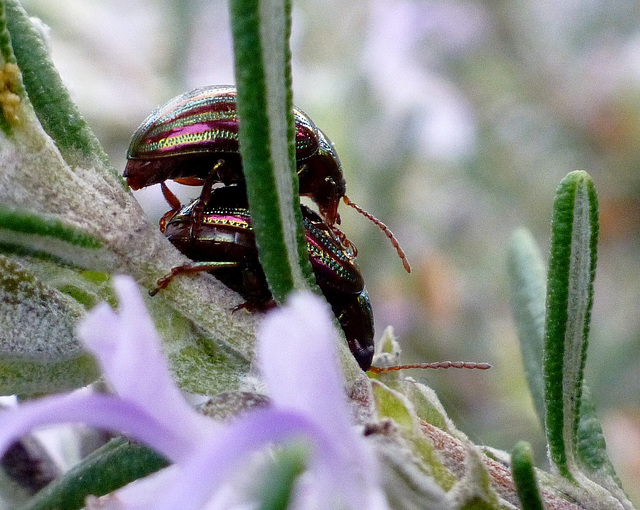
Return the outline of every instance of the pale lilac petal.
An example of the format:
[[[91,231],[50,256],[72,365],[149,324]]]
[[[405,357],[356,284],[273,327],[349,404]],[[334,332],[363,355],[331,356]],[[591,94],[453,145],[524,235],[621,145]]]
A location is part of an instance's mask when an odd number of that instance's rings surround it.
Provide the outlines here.
[[[80,336],[85,345],[95,353],[111,386],[119,395],[145,401],[157,396],[158,388],[183,405],[184,400],[177,390],[167,369],[165,359],[160,350],[161,341],[149,316],[139,291],[135,283],[129,276],[115,276],[113,282],[119,301],[119,310],[117,314],[105,304],[100,305],[81,322],[78,328]]]
[[[337,344],[341,341],[336,331],[331,310],[324,300],[310,292],[299,292],[291,295],[285,306],[272,311],[263,320],[258,331],[258,362],[267,388],[267,392],[275,404],[284,408],[294,409],[306,414],[319,416],[330,420],[336,414],[342,418],[349,415],[342,377],[338,365]]]
[[[286,307],[269,314],[260,330],[258,341],[259,362],[273,401],[273,408],[255,411],[223,427],[197,414],[185,402],[172,380],[159,347],[159,339],[133,281],[120,277],[114,282],[120,298],[119,315],[103,305],[90,313],[81,328],[81,335],[89,349],[94,352],[118,397],[77,393],[65,396],[55,396],[31,402],[0,415],[0,451],[34,427],[55,423],[78,422],[104,429],[116,430],[143,441],[176,463],[161,475],[138,481],[115,493],[112,498],[94,503],[130,509],[200,509],[229,489],[228,474],[250,453],[267,445],[304,437],[310,443],[308,502],[337,501],[352,508],[387,509],[387,504],[378,482],[377,464],[364,439],[352,425],[337,361],[336,345],[339,340],[334,328],[331,312],[322,300],[308,293],[294,296]]]
[[[372,452],[365,443],[364,438],[352,432],[348,438],[331,438],[333,449],[318,450],[318,456],[311,467],[318,479],[315,489],[318,493],[318,501],[328,501],[338,493],[348,507],[356,510],[361,508],[385,510],[389,508],[379,480],[378,466]]]
[[[286,306],[271,312],[264,318],[258,333],[258,362],[267,387],[267,392],[276,406],[297,411],[308,419],[313,420],[326,437],[330,438],[334,453],[329,455],[327,449],[320,449],[316,463],[317,475],[326,479],[319,487],[332,488],[338,487],[353,509],[360,507],[364,500],[370,499],[370,505],[380,499],[379,478],[376,460],[361,434],[353,427],[338,363],[337,344],[340,340],[336,332],[331,311],[323,300],[309,292],[302,292],[290,296]]]
[[[389,508],[385,496],[370,469],[375,473],[375,465],[355,459],[353,453],[342,450],[344,443],[326,434],[315,418],[299,413],[272,408],[256,411],[240,419],[201,448],[194,458],[182,465],[171,491],[164,497],[160,498],[163,502],[159,509],[168,510],[179,507],[183,510],[201,509],[222,486],[229,473],[247,454],[272,443],[280,443],[302,438],[308,440],[310,447],[310,458],[309,469],[315,482],[310,488],[312,492],[302,499],[308,501],[318,501],[318,506],[304,504],[304,508],[333,508],[338,506],[326,505],[330,500],[356,510],[362,508],[374,510],[385,510]]]
[[[368,510],[388,510],[389,506],[385,495],[380,486],[370,487],[361,483],[356,479],[348,474],[342,483],[334,481],[339,474],[345,474],[342,468],[331,476],[318,476],[316,472],[307,472],[301,476],[289,508],[293,510],[314,510],[330,508],[334,508],[358,510],[366,508]],[[350,487],[346,492],[342,486],[350,483]]]
[[[97,428],[121,432],[148,445],[172,460],[177,461],[183,460],[193,447],[191,439],[177,430],[165,426],[134,403],[127,402],[113,396],[99,395],[82,392],[77,392],[67,395],[47,397],[22,404],[18,407],[0,412],[0,457],[14,441],[36,428],[55,424],[80,423]]]
[[[174,464],[141,479],[135,481],[110,494],[88,501],[87,510],[157,510],[159,501],[161,501],[176,488],[182,487],[180,497],[184,497],[186,502],[191,500],[193,483],[202,483],[205,490],[214,490],[208,484],[207,477],[199,476],[195,479],[189,480],[185,487],[185,477],[181,476],[181,465]],[[256,508],[245,488],[241,489],[225,480],[224,485],[217,488],[213,497],[207,501],[205,505],[197,508],[204,510],[252,510]],[[180,505],[174,508],[185,509],[186,505]]]
[[[338,341],[329,309],[322,300],[311,294],[295,296],[286,307],[271,313],[260,330],[259,339],[260,365],[276,408],[254,413],[211,436],[209,441],[202,441],[192,457],[181,463],[176,480],[169,487],[165,495],[159,495],[157,501],[162,501],[165,508],[202,508],[221,487],[227,474],[246,454],[268,444],[303,435],[315,446],[311,469],[318,484],[314,489],[320,499],[329,500],[336,494],[353,508],[359,508],[363,502],[377,508],[385,508],[375,504],[376,500],[372,495],[380,492],[376,482],[376,465],[362,438],[352,427],[337,361],[336,345]],[[158,508],[153,503],[149,508]]]
[[[200,450],[189,462],[182,465],[172,490],[167,493],[154,508],[158,510],[172,510],[176,508],[183,510],[200,510],[222,486],[229,472],[250,453],[269,444],[300,437],[309,437],[314,450],[322,450],[335,454],[332,443],[316,425],[301,414],[273,409],[265,409],[253,412],[239,419],[206,444],[203,444]]]
[[[197,414],[186,401],[175,384],[167,367],[165,358],[160,349],[161,342],[138,289],[132,278],[125,276],[116,276],[114,280],[114,287],[118,295],[120,306],[117,314],[105,304],[100,305],[90,312],[78,327],[79,336],[85,345],[97,358],[107,380],[115,392],[123,398],[137,403],[166,426],[181,430],[185,437],[192,437],[195,443],[203,429],[213,425],[211,421]]]

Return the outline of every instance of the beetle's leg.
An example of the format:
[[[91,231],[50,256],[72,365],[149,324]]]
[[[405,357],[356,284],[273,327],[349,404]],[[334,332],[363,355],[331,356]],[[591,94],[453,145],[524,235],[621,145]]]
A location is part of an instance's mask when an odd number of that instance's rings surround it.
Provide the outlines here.
[[[170,273],[157,280],[157,287],[149,291],[150,296],[156,295],[161,289],[165,289],[176,276],[184,274],[192,274],[202,272],[207,272],[214,271],[221,268],[231,268],[236,267],[241,264],[239,262],[225,261],[211,261],[207,262],[195,262],[178,266],[172,268]]]
[[[265,312],[276,307],[277,305],[276,300],[272,298],[265,302],[248,300],[238,305],[232,309],[232,313],[244,309],[250,312],[258,311]]]
[[[220,170],[225,164],[224,160],[220,159],[216,163],[203,183],[203,186],[198,201],[194,206],[192,210],[192,221],[190,227],[190,237],[193,238],[202,224],[204,213],[204,209],[209,202],[212,195],[213,185],[220,182]]]
[[[202,186],[206,180],[198,177],[180,177],[178,178],[173,179],[176,183],[184,185],[193,186]]]
[[[161,232],[164,233],[166,229],[166,225],[170,220],[182,207],[180,201],[176,195],[166,186],[165,182],[161,182],[161,189],[164,197],[167,202],[171,207],[171,209],[165,213],[162,217],[159,222]]]
[[[207,261],[203,262],[195,262],[178,266],[172,268],[170,273],[157,280],[157,287],[149,291],[149,296],[155,296],[160,290],[165,289],[176,276],[187,274],[193,274],[201,272],[213,272],[219,269],[232,268],[242,266],[242,262],[226,261]],[[257,295],[238,305],[232,309],[232,313],[242,309],[252,312],[257,311],[264,312],[277,306],[276,301],[271,297],[269,292],[269,297]]]
[[[348,254],[351,258],[355,258],[358,253],[357,247],[347,238],[346,234],[336,227],[332,225],[331,232],[338,242],[344,247]]]

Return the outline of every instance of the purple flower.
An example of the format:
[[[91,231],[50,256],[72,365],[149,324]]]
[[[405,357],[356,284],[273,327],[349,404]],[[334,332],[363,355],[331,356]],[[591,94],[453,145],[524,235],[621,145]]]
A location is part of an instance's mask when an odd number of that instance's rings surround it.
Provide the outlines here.
[[[0,455],[15,440],[38,426],[74,422],[117,431],[142,441],[167,457],[174,464],[156,474],[135,482],[96,502],[100,508],[173,509],[192,509],[209,508],[213,501],[223,501],[235,468],[250,454],[272,444],[302,438],[309,444],[308,470],[301,478],[295,500],[299,508],[387,508],[387,502],[380,488],[376,460],[361,434],[351,424],[349,408],[342,387],[335,349],[338,340],[328,305],[308,292],[294,295],[285,307],[275,310],[264,319],[258,335],[258,361],[273,405],[223,425],[197,413],[186,403],[171,377],[160,349],[160,341],[133,279],[116,276],[114,283],[121,304],[118,315],[104,303],[89,313],[79,328],[80,337],[99,362],[105,377],[115,394],[107,396],[78,391],[67,395],[53,396],[30,402],[0,414]]]

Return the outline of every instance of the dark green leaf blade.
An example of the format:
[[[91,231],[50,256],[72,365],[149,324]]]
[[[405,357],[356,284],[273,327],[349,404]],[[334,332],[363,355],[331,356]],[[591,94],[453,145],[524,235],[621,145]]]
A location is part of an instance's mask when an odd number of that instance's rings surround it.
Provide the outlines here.
[[[293,138],[293,125],[289,39],[290,25],[290,2],[278,0],[263,2],[256,0],[245,1],[233,0],[230,4],[235,53],[236,74],[238,94],[239,136],[249,201],[261,263],[275,299],[280,303],[293,288],[301,289],[313,281],[305,243],[299,202]]]
[[[542,498],[537,482],[533,465],[531,448],[529,443],[522,441],[517,443],[512,451],[511,460],[511,470],[517,494],[523,510],[544,510]]]
[[[76,510],[84,507],[86,497],[90,495],[99,496],[107,494],[133,481],[155,472],[167,465],[167,461],[161,456],[147,447],[130,441],[124,438],[116,438],[91,454],[59,479],[47,486],[19,510],[46,510],[54,508],[60,510]]]
[[[545,329],[545,382],[546,426],[550,457],[563,476],[573,480],[572,472],[576,472],[577,427],[578,427],[584,368],[593,298],[593,286],[597,257],[598,220],[597,198],[592,180],[586,172],[577,171],[569,174],[562,181],[556,195],[552,224],[551,253],[547,293],[547,313]]]

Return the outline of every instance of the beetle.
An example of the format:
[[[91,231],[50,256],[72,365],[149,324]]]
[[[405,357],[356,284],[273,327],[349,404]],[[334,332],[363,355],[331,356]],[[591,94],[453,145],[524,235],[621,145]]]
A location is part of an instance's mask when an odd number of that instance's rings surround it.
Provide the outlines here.
[[[200,222],[213,187],[216,183],[231,184],[244,184],[244,179],[238,137],[237,95],[234,86],[207,86],[178,96],[152,112],[134,133],[128,151],[124,176],[131,187],[135,190],[172,179],[184,184],[203,185],[199,204],[194,204],[192,234]],[[337,152],[328,138],[302,110],[294,108],[296,156],[300,195],[309,197],[317,204],[320,214],[345,249],[357,254],[355,247],[335,225],[341,223],[338,208],[341,199],[376,224],[390,240],[403,262],[405,269],[410,273],[410,266],[404,253],[389,228],[373,216],[360,208],[346,196],[346,184]]]
[[[213,274],[227,286],[241,295],[247,302],[240,306],[253,310],[267,310],[275,305],[259,260],[244,186],[235,184],[212,189],[210,200],[205,206],[199,227],[194,235],[192,230],[194,209],[198,199],[183,207],[167,188],[163,189],[165,196],[172,204],[172,211],[166,215],[161,229],[172,244],[194,262],[173,268],[171,272],[158,281],[158,287],[152,294],[167,286],[174,277],[181,274],[205,271]],[[332,228],[313,209],[301,204],[308,253],[318,286],[326,298],[343,330],[350,349],[361,368],[366,371],[370,368],[374,350],[374,329],[372,308],[362,275],[354,258],[334,236]]]
[[[238,141],[238,119],[236,107],[236,89],[229,86],[207,86],[176,97],[152,112],[134,133],[127,154],[127,163],[124,175],[132,189],[138,189],[173,178],[185,184],[202,184],[206,181],[209,186],[217,182],[228,184],[242,183],[244,179]],[[317,204],[321,214],[331,226],[341,221],[337,211],[340,199],[345,195],[346,187],[339,158],[332,143],[303,111],[294,108],[296,155],[300,194],[309,197]]]
[[[201,223],[196,235],[192,233],[193,211],[198,199],[185,206],[163,185],[163,192],[173,208],[165,217],[161,229],[173,245],[194,262],[172,268],[171,272],[158,280],[157,288],[149,293],[154,295],[170,283],[178,275],[205,271],[213,274],[231,289],[239,293],[247,301],[238,308],[265,311],[276,306],[268,287],[265,275],[259,262],[245,189],[237,184],[213,189],[210,201],[206,205]],[[314,211],[301,204],[308,253],[316,281],[342,328],[350,350],[362,370],[374,373],[411,369],[461,368],[470,369],[488,369],[491,365],[484,363],[452,361],[381,367],[372,366],[374,351],[374,322],[372,308],[362,275],[353,256],[336,239],[330,226]]]

